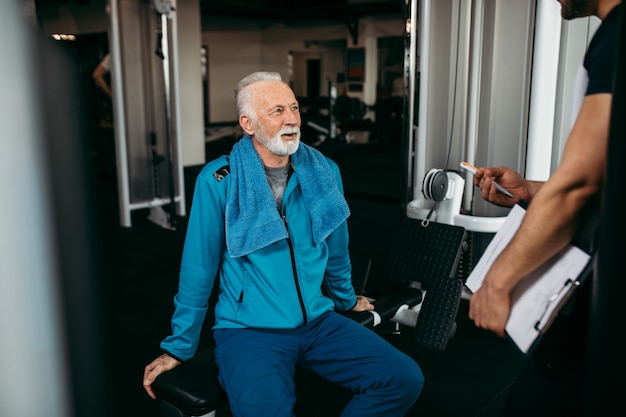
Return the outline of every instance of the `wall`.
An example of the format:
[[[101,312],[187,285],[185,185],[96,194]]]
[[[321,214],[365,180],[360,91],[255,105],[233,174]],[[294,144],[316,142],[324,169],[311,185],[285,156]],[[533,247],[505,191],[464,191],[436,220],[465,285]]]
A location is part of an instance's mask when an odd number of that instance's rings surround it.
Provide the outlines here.
[[[210,123],[231,122],[235,121],[234,89],[238,81],[249,73],[262,69],[261,52],[261,32],[254,30],[249,31],[205,33],[202,36],[202,44],[208,47],[208,83],[209,111]],[[286,72],[274,67],[267,67],[268,70],[277,70],[285,77]]]
[[[210,123],[234,122],[234,98],[233,91],[236,84],[243,76],[258,70],[268,70],[280,72],[285,80],[289,80],[291,70],[288,57],[290,52],[317,53],[321,54],[322,82],[321,93],[325,95],[327,79],[335,81],[337,73],[345,72],[345,63],[342,55],[325,41],[345,40],[348,47],[366,47],[366,80],[363,94],[359,97],[368,104],[373,104],[375,100],[377,69],[376,38],[402,34],[405,26],[403,19],[391,19],[370,18],[359,20],[359,42],[354,46],[348,27],[344,25],[333,25],[311,28],[292,28],[281,25],[274,25],[263,28],[255,27],[245,30],[238,28],[232,31],[223,29],[213,31],[206,26],[202,35],[202,44],[208,46],[209,66],[209,81]]]
[[[200,19],[198,11],[199,0],[187,0],[177,2],[177,17],[179,64],[179,79],[180,96],[179,100],[180,112],[180,133],[182,140],[182,151],[183,165],[187,166],[203,164],[205,160],[203,96],[202,91],[202,78],[200,61],[201,39],[200,33],[201,29]]]

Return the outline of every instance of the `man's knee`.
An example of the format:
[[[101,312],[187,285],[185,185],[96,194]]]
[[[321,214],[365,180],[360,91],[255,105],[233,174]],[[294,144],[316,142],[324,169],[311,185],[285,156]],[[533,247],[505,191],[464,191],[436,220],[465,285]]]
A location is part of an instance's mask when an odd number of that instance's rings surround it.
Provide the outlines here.
[[[407,359],[394,368],[394,380],[396,385],[400,391],[406,393],[406,397],[413,397],[417,400],[423,388],[425,379],[422,371],[418,364],[411,358],[407,357]]]

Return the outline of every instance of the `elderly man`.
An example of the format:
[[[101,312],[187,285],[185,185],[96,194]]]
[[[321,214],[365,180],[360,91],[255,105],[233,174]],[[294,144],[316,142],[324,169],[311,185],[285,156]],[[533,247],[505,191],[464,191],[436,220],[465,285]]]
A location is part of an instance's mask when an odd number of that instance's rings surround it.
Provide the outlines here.
[[[219,277],[219,299],[215,307],[215,324],[213,328],[220,382],[228,394],[231,410],[235,416],[292,416],[295,400],[294,371],[297,364],[355,393],[342,416],[403,416],[418,398],[425,381],[419,366],[409,357],[370,330],[336,312],[346,310],[364,311],[374,309],[367,299],[355,294],[351,281],[347,220],[349,213],[337,164],[300,141],[300,116],[298,103],[293,92],[276,73],[258,71],[241,80],[235,91],[239,123],[245,134],[234,146],[230,155],[220,157],[205,166],[197,178],[181,264],[179,289],[174,301],[176,308],[172,321],[173,334],[161,342],[164,353],[145,367],[143,384],[149,395],[155,397],[150,385],[158,375],[175,367],[195,353],[213,284]]]

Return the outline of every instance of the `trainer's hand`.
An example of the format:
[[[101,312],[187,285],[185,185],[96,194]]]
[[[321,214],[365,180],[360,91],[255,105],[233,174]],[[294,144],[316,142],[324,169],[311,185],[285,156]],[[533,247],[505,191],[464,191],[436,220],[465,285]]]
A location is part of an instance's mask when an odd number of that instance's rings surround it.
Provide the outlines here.
[[[164,353],[144,368],[143,387],[151,398],[156,399],[156,396],[152,390],[151,385],[157,377],[157,376],[174,368],[180,364],[181,362],[165,353]]]
[[[370,303],[368,299],[364,296],[358,295],[357,297],[357,301],[356,305],[352,308],[352,311],[357,311],[355,312],[364,311],[373,311],[374,309],[374,305]]]
[[[513,170],[502,166],[500,167],[482,167],[478,168],[473,178],[474,185],[480,188],[482,198],[496,205],[504,207],[511,207],[521,199],[523,199],[529,202],[531,197],[529,188],[529,184],[520,174]],[[495,181],[514,195],[515,197],[511,198],[499,192],[493,183]]]
[[[503,338],[506,336],[506,324],[510,315],[511,307],[511,303],[509,291],[490,284],[488,280],[484,280],[482,285],[470,298],[469,318],[473,321],[477,327],[491,331]]]

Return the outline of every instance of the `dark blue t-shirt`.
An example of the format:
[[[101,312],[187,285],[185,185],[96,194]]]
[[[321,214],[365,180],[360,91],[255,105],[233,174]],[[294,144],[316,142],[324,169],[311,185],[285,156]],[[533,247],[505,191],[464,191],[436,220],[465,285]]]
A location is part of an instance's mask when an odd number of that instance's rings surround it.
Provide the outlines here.
[[[613,8],[603,21],[591,40],[583,62],[584,68],[587,70],[589,81],[587,86],[586,95],[601,93],[609,93],[613,92],[616,61],[618,52],[617,45],[619,37],[619,14],[621,4]]]

